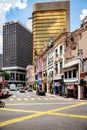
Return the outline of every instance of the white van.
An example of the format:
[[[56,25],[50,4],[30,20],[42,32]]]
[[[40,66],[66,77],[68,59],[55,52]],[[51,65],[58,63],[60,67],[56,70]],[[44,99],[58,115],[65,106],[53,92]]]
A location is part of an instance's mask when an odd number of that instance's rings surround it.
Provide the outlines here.
[[[15,84],[10,84],[10,91],[16,91],[17,89]]]

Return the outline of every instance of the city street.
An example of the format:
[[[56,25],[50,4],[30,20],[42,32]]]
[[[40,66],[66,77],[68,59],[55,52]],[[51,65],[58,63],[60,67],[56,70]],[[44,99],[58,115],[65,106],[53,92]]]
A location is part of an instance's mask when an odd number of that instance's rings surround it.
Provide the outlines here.
[[[87,0],[80,0],[79,2],[75,0],[11,0],[0,0],[0,130],[87,130]]]
[[[36,95],[36,93],[34,92],[29,92],[21,93],[18,91],[10,91],[10,96],[7,98],[2,99],[6,104],[7,105],[3,108],[0,108],[0,130],[87,130],[87,101],[79,101],[76,99],[68,98],[64,98],[51,95],[41,96]]]

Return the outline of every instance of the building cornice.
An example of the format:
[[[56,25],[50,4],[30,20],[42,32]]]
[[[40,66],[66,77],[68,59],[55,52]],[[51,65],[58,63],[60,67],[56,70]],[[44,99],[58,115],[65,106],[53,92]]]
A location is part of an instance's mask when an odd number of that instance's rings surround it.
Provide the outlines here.
[[[26,68],[15,66],[11,67],[2,67],[2,70],[26,70]]]

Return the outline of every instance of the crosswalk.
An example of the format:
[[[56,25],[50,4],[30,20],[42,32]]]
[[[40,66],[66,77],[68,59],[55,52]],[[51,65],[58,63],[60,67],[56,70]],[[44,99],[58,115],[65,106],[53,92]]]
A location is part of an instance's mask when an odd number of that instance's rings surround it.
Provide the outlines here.
[[[30,101],[29,100],[33,101],[37,100],[39,101],[43,100],[41,101],[45,100],[43,101],[50,100],[56,100],[56,98],[52,97],[11,97],[7,99],[3,99],[3,100],[12,101],[10,102],[15,101],[24,101],[22,100],[26,101]]]

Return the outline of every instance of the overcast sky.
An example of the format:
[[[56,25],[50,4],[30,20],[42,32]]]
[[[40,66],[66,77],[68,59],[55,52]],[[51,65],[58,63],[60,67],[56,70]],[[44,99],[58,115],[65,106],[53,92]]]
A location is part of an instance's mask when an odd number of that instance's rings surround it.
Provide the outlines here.
[[[32,16],[32,8],[34,3],[39,2],[47,2],[60,1],[62,0],[0,0],[0,53],[2,53],[2,27],[6,21],[7,22],[14,20],[18,20],[22,22],[23,24],[27,25],[30,29],[31,31],[32,29],[32,21],[27,19]],[[73,31],[80,26],[81,22],[81,21],[87,14],[87,0],[70,0],[70,30]]]

